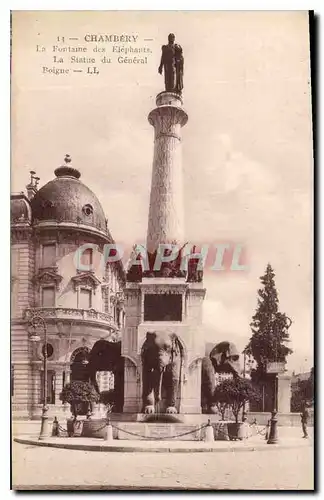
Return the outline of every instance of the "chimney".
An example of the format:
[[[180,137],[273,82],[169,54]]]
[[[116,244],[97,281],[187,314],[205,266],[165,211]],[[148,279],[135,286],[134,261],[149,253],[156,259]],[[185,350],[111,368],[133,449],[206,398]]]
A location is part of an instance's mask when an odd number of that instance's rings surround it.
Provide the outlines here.
[[[36,194],[38,185],[40,178],[35,176],[36,172],[34,171],[30,171],[30,183],[26,186],[27,192],[27,196],[30,201],[34,196]]]

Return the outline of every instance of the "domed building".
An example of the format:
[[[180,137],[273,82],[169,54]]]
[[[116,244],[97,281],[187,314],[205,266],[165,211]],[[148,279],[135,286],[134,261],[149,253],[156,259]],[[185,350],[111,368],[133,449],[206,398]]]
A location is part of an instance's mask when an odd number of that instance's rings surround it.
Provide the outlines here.
[[[38,332],[42,340],[36,344],[30,341],[33,316],[39,316],[44,320],[43,327],[47,333],[47,401],[51,415],[59,415],[64,409],[59,397],[62,387],[71,379],[78,378],[78,372],[87,361],[87,357],[94,343],[100,339],[119,340],[124,323],[123,289],[125,278],[121,261],[106,263],[108,245],[115,243],[109,231],[103,209],[97,197],[80,179],[81,173],[70,165],[71,159],[67,154],[64,165],[55,170],[55,178],[38,189],[39,178],[32,171],[30,182],[27,187],[27,193],[11,195],[11,228],[12,260],[11,264],[12,366],[12,405],[14,418],[38,418],[42,412],[44,377],[43,361],[44,343],[44,331]],[[99,384],[102,390],[109,388],[112,382],[109,373],[100,372]]]

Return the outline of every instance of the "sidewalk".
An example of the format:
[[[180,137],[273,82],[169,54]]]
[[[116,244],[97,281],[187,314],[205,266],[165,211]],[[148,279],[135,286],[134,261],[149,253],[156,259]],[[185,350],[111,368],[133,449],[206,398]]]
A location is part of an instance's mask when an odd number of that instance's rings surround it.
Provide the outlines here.
[[[175,453],[214,452],[265,451],[294,448],[309,447],[313,445],[313,439],[291,438],[279,439],[278,444],[267,444],[266,440],[258,436],[253,436],[243,441],[216,441],[212,442],[192,441],[171,441],[119,440],[107,441],[102,439],[77,437],[75,438],[52,437],[40,442],[36,436],[20,436],[13,439],[18,443],[38,446],[60,448],[75,450],[82,450],[108,452],[150,452]]]

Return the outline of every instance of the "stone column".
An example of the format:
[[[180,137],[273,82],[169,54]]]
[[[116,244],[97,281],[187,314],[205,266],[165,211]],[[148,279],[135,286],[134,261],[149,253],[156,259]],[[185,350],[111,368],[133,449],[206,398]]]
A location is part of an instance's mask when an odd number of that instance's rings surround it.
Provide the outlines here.
[[[70,377],[71,373],[70,364],[69,366],[65,368],[64,373],[65,371],[65,380],[64,384],[66,385],[70,383]],[[63,404],[63,409],[65,415],[68,416],[70,411],[70,404],[66,402],[64,403]]]
[[[66,385],[71,382],[70,381],[71,370],[69,366],[65,371],[65,385]]]
[[[127,358],[125,358],[124,379],[124,404],[123,413],[137,413],[141,411],[141,393],[139,373],[137,367]]]
[[[188,119],[186,112],[182,108],[182,100],[179,95],[171,92],[162,92],[157,95],[156,102],[157,107],[150,112],[148,120],[155,130],[154,151],[150,199],[149,215],[147,235],[147,250],[152,254],[157,248],[160,243],[184,243],[183,185],[182,174],[181,143],[181,127],[185,125]]]
[[[63,386],[63,375],[64,367],[62,366],[57,366],[55,372],[55,411],[53,415],[56,416],[60,416],[61,413],[65,411],[65,408],[60,399],[60,393],[62,392]]]
[[[33,363],[32,368],[32,372],[31,379],[32,383],[31,396],[32,400],[31,409],[31,417],[36,418],[40,417],[41,413],[42,402],[41,397],[42,392],[41,383],[41,366]]]
[[[122,328],[123,328],[124,324],[123,326],[123,321],[124,313],[123,306],[121,306],[121,308],[119,310],[119,327]]]
[[[64,370],[62,366],[58,366],[55,371],[55,403],[56,405],[60,404],[60,400],[59,398],[61,391],[62,393],[63,385],[63,372]]]

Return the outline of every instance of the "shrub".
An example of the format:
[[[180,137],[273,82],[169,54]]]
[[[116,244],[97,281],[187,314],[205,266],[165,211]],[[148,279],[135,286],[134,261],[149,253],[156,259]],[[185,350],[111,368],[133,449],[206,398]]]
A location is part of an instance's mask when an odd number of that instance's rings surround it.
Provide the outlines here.
[[[68,402],[71,406],[72,414],[76,417],[78,413],[78,407],[87,402],[90,407],[92,403],[98,403],[100,398],[99,393],[95,389],[93,385],[89,382],[79,381],[73,381],[64,387],[60,395],[60,399],[63,403]]]
[[[101,403],[105,405],[111,404],[110,405],[115,403],[115,393],[114,389],[109,389],[111,390],[102,391],[100,394],[100,403]]]
[[[250,381],[236,376],[235,378],[225,380],[216,387],[214,393],[214,400],[218,407],[222,408],[225,415],[226,406],[227,407],[231,408],[236,422],[238,423],[240,412],[246,402],[251,401],[258,401],[260,398],[260,392],[252,385]]]
[[[116,402],[115,399],[115,390],[113,389],[109,389],[111,390],[102,391],[100,394],[100,403],[104,404],[106,406],[107,410],[109,413],[113,411]]]

